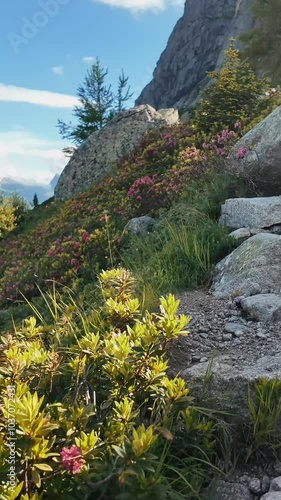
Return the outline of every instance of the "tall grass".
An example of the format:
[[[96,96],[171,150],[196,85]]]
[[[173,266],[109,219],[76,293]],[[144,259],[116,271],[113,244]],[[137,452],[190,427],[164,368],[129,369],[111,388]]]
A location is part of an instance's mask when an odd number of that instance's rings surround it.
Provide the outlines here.
[[[131,238],[128,247],[122,253],[122,264],[132,271],[140,284],[140,288],[143,292],[145,306],[153,305],[154,301],[159,294],[197,288],[209,284],[212,274],[214,264],[222,258],[234,248],[235,244],[228,234],[227,230],[197,210],[190,210],[186,207],[185,219],[179,214],[178,219],[175,214],[171,221],[169,216],[162,220],[162,224],[160,230],[145,237]],[[181,206],[179,212],[183,211]]]

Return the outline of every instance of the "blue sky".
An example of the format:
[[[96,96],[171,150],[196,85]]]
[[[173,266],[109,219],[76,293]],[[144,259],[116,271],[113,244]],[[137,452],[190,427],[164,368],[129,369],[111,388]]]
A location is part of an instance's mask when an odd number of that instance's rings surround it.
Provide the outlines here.
[[[108,82],[114,86],[122,67],[129,80],[135,99],[143,88],[150,80],[152,72],[159,57],[177,20],[181,17],[183,10],[183,0],[10,0],[2,4],[0,23],[0,55],[1,65],[0,88],[0,182],[3,177],[23,179],[27,182],[49,182],[55,173],[59,173],[67,162],[61,150],[67,143],[61,141],[56,125],[58,117],[68,122],[71,117],[71,111],[76,101],[75,95],[78,85],[82,83],[87,70],[96,57],[100,59],[102,66],[109,69]]]

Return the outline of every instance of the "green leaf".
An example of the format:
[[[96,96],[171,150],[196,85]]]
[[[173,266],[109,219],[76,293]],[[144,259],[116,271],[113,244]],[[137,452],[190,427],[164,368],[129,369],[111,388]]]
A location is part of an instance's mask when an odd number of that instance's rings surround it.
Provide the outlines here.
[[[40,470],[47,472],[49,472],[53,471],[52,467],[49,465],[45,463],[40,463],[42,464],[34,464],[34,468],[35,467]]]
[[[32,470],[32,479],[36,487],[39,488],[41,487],[41,477],[38,471],[34,467]]]

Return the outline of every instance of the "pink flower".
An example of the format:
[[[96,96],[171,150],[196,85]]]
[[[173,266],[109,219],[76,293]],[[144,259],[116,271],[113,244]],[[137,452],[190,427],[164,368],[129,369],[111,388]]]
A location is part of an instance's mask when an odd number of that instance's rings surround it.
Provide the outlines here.
[[[78,261],[74,258],[70,260],[72,261],[70,262],[72,266],[75,266],[77,262]]]
[[[139,201],[143,200],[142,199],[142,197],[140,195],[135,198]]]
[[[48,256],[52,256],[56,253],[55,252],[54,250],[50,250],[48,253]]]
[[[82,238],[84,242],[88,242],[90,240],[90,236],[88,232],[87,231],[83,233]]]
[[[81,455],[83,455],[81,451],[76,445],[72,445],[71,448],[65,448],[67,447],[62,448],[61,452],[60,453],[63,467],[68,470],[74,474],[79,473],[81,470],[85,462]]]
[[[236,157],[239,159],[244,158],[248,150],[248,148],[244,146],[245,147],[240,148],[240,150],[236,153]]]
[[[103,217],[100,217],[100,221],[106,221],[106,217],[105,216],[101,216]]]
[[[242,125],[240,121],[236,121],[238,122],[235,122],[234,127],[236,129],[241,129],[242,127]]]

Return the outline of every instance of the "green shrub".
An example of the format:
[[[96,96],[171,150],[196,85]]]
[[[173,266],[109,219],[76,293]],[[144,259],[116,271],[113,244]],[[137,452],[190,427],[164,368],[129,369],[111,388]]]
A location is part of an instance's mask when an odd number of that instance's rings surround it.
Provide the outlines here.
[[[281,381],[277,379],[267,380],[261,377],[255,386],[254,395],[249,387],[248,393],[248,405],[251,422],[246,435],[246,442],[248,446],[246,456],[246,461],[255,457],[267,456],[269,458],[280,458],[281,454],[281,433],[280,429],[281,421]]]
[[[267,102],[265,94],[269,87],[269,81],[265,79],[258,79],[250,65],[246,62],[241,60],[241,56],[239,51],[233,43],[226,52],[226,60],[222,68],[217,72],[211,72],[207,75],[213,80],[210,85],[203,90],[201,94],[201,99],[196,107],[194,115],[194,124],[197,131],[201,134],[205,134],[216,133],[226,127],[233,129],[235,122],[241,122],[245,125],[256,117],[260,115]]]
[[[64,499],[152,499],[197,499],[212,470],[211,462],[214,458],[212,423],[194,407],[184,380],[178,377],[171,379],[167,377],[168,362],[165,351],[171,341],[181,335],[187,335],[188,316],[177,316],[179,302],[171,295],[160,298],[160,310],[156,313],[141,314],[139,302],[134,293],[135,283],[130,273],[123,269],[101,272],[99,276],[102,300],[101,307],[87,305],[87,313],[78,299],[79,306],[71,293],[63,300],[54,292],[45,298],[53,321],[46,322],[38,310],[33,310],[40,322],[33,316],[25,320],[23,326],[11,334],[4,335],[1,340],[2,362],[0,369],[0,382],[2,398],[0,425],[0,495],[3,500],[19,498],[23,500],[51,498],[57,495]],[[16,490],[10,492],[7,476],[11,466],[15,467],[17,478]],[[15,437],[13,452],[7,446],[8,437]]]

